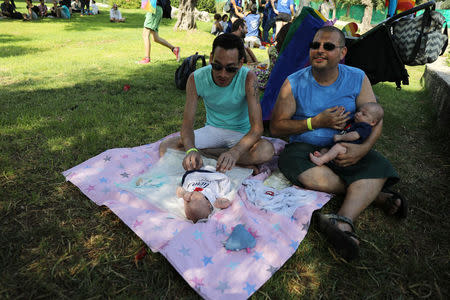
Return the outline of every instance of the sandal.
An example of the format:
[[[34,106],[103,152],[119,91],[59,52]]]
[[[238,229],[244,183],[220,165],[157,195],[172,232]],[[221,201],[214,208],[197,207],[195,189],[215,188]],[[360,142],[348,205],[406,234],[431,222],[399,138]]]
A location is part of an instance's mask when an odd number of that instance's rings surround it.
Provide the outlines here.
[[[386,188],[382,190],[383,193],[392,194],[392,197],[386,199],[386,201],[384,205],[383,205],[385,212],[386,212],[395,205],[395,200],[400,199],[400,205],[395,213],[393,214],[392,215],[400,219],[403,219],[407,217],[408,207],[408,202],[406,198],[399,193],[391,190],[387,188]]]
[[[353,223],[349,218],[342,216],[334,214],[326,214],[316,213],[315,216],[320,231],[326,236],[329,243],[334,247],[338,254],[346,260],[349,261],[358,257],[359,257],[359,246],[355,239],[359,241],[359,237],[354,233],[354,227]],[[353,231],[342,231],[337,225],[337,221],[343,222],[349,224]]]

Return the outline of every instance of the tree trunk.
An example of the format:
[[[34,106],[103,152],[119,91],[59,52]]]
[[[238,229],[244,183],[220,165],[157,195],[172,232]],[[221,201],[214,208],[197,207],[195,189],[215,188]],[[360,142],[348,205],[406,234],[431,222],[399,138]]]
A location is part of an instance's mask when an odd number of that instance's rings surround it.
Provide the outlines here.
[[[346,16],[347,17],[349,17],[350,9],[350,5],[347,5]]]
[[[371,29],[371,22],[373,11],[373,5],[372,0],[361,0],[362,4],[366,6],[364,11],[364,15],[362,20],[361,29],[362,32],[365,32]]]
[[[197,28],[195,20],[195,16],[194,9],[196,5],[197,1],[198,0],[181,0],[179,6],[179,10],[178,14],[177,21],[174,27],[175,30],[190,30],[195,29]]]

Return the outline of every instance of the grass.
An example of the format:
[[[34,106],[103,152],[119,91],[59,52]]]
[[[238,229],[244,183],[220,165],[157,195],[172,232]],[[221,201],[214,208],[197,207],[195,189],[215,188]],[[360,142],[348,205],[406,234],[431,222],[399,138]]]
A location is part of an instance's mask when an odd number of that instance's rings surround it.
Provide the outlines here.
[[[0,261],[1,269],[0,298],[142,298],[195,299],[199,297],[161,254],[150,254],[136,266],[133,261],[143,242],[107,208],[97,206],[70,183],[65,182],[61,172],[111,148],[131,147],[152,142],[178,130],[181,126],[185,92],[175,89],[173,76],[178,64],[169,50],[158,45],[152,47],[152,65],[141,66],[134,63],[144,55],[141,34],[144,15],[140,10],[125,10],[121,11],[128,21],[123,24],[110,24],[106,9],[98,16],[82,18],[76,15],[71,21],[51,19],[34,22],[0,20]],[[434,121],[434,111],[428,94],[419,83],[425,67],[409,67],[410,85],[397,92],[393,83],[379,83],[373,88],[386,112],[384,131],[376,146],[396,167],[403,180],[395,187],[409,199],[411,210],[407,220],[400,222],[386,216],[376,208],[368,208],[356,222],[357,230],[362,239],[360,259],[349,264],[337,258],[321,235],[311,229],[295,254],[252,298],[259,299],[332,298],[370,299],[409,299],[414,298],[445,299],[449,297],[449,224],[447,220],[449,187],[448,129],[438,128]],[[181,45],[183,57],[194,53],[209,54],[213,37],[209,34],[210,24],[198,22],[199,28],[196,32],[176,32],[172,30],[175,20],[164,19],[159,34],[175,45]],[[204,108],[199,106],[196,126],[204,123]],[[325,209],[332,212],[338,205],[338,198],[326,205]],[[265,51],[255,50],[259,59],[265,59]],[[121,91],[125,83],[131,86],[130,92]],[[19,11],[23,11],[24,3],[18,1]]]

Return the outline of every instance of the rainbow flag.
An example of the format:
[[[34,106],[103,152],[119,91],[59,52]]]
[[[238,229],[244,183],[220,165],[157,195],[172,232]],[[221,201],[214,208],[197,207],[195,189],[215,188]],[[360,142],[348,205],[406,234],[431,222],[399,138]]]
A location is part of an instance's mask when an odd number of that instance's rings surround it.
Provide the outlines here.
[[[146,11],[151,13],[155,13],[156,11],[157,1],[155,0],[141,0],[141,9],[145,10]]]

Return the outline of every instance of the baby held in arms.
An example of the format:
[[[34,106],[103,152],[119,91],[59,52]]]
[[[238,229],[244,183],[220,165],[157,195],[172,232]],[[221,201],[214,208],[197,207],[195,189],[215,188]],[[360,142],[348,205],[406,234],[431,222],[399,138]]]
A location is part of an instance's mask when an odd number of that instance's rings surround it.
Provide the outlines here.
[[[188,171],[183,175],[180,188],[178,186],[176,193],[178,198],[183,198],[185,210],[186,218],[194,222],[195,223],[200,220],[207,219],[214,209],[223,209],[229,207],[232,203],[224,197],[231,191],[231,184],[228,176],[222,173],[216,172],[214,168],[208,166],[203,169]]]
[[[366,103],[360,107],[354,116],[354,122],[349,124],[349,128],[344,130],[343,133],[334,135],[333,139],[335,143],[330,149],[324,148],[319,151],[315,151],[314,154],[310,152],[310,160],[316,165],[320,166],[331,161],[336,158],[336,156],[342,153],[346,153],[347,149],[337,142],[347,142],[359,144],[363,143],[370,135],[373,127],[383,118],[384,112],[381,106],[377,103]]]

